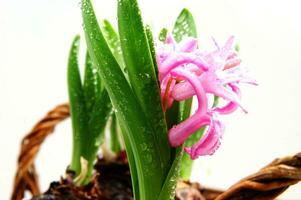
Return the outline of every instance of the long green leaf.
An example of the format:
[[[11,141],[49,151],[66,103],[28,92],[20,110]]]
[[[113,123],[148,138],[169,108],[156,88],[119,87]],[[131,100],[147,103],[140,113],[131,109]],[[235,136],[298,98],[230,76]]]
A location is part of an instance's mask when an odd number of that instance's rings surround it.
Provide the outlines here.
[[[153,63],[156,61],[152,59],[151,52],[140,13],[137,1],[135,0],[120,0],[118,3],[118,22],[119,32],[124,59],[127,67],[130,81],[135,94],[148,120],[152,126],[151,134],[152,134],[155,141],[155,145],[154,148],[160,153],[156,156],[159,159],[161,171],[158,171],[157,177],[161,179],[159,184],[155,186],[153,184],[152,189],[153,193],[152,198],[159,194],[161,185],[162,185],[166,174],[170,165],[170,147],[167,138],[167,127],[165,121],[160,95],[160,91],[157,79],[156,71]]]
[[[85,184],[89,182],[92,175],[93,170],[94,162],[96,159],[99,148],[104,141],[104,130],[107,123],[109,117],[111,113],[112,107],[107,91],[103,89],[100,95],[96,98],[95,103],[91,112],[87,127],[85,140],[83,142],[83,151],[84,155],[87,155],[88,165],[88,171],[86,175],[86,178],[84,179],[83,184]]]
[[[89,125],[89,130],[95,139],[96,138],[97,138],[101,131],[104,129],[110,115],[111,114],[112,106],[109,96],[106,90],[104,88],[99,97],[97,98],[92,111],[91,112],[91,117],[90,117],[88,125]]]
[[[87,109],[87,113],[90,114],[92,111],[95,103],[98,97],[100,96],[102,88],[101,85],[101,80],[99,75],[95,66],[92,65],[91,59],[87,51],[86,56],[85,67],[84,82],[83,89],[84,87],[85,100]]]
[[[160,84],[159,81],[158,74],[159,74],[157,61],[156,60],[156,54],[154,42],[153,35],[149,26],[147,25],[145,29],[146,30],[146,34],[148,42],[148,43],[150,50],[152,58],[154,68],[156,77],[158,84]]]
[[[89,53],[93,62],[97,68],[105,87],[107,90],[113,105],[116,111],[116,115],[122,131],[130,166],[134,191],[137,199],[145,200],[154,199],[159,194],[162,183],[162,178],[157,175],[161,173],[161,160],[157,158],[160,153],[156,147],[157,146],[152,134],[152,127],[150,127],[147,119],[143,112],[141,107],[122,72],[115,58],[112,54],[108,45],[98,25],[94,11],[91,4],[90,0],[82,0],[82,14],[83,18],[85,35]]]
[[[121,151],[121,147],[119,139],[118,127],[116,126],[118,126],[115,114],[113,114],[111,118],[110,133],[110,146],[111,150],[115,153],[117,153]]]
[[[111,24],[108,20],[103,20],[102,26],[101,29],[106,40],[112,52],[112,53],[120,66],[121,66],[124,71],[125,73],[126,71],[122,53],[120,41],[119,36],[116,32]]]
[[[83,134],[86,129],[85,124],[86,126],[85,119],[86,121],[85,113],[86,115],[85,100],[84,93],[82,84],[79,71],[78,60],[78,56],[80,37],[76,36],[73,41],[71,49],[69,55],[68,67],[67,72],[68,87],[70,106],[71,117],[73,132],[73,151],[71,164],[70,168],[76,172],[76,174],[79,174],[81,170],[80,159],[82,155],[81,150],[81,141],[85,140]]]
[[[159,200],[174,200],[175,198],[176,187],[178,178],[180,174],[180,170],[181,162],[183,154],[183,147],[178,147],[176,151],[176,156],[171,167],[167,177],[162,188],[160,195],[158,199]]]

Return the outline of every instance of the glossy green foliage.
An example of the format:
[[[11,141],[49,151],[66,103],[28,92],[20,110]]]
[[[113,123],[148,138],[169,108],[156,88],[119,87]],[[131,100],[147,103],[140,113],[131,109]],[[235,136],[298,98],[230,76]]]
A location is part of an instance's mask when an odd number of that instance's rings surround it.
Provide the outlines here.
[[[116,111],[115,113],[122,131],[130,167],[135,198],[138,199],[149,200],[157,199],[165,178],[164,170],[169,163],[168,153],[169,147],[167,142],[165,122],[161,104],[158,86],[149,45],[142,27],[141,18],[133,18],[133,16],[140,16],[136,2],[130,1],[119,1],[118,7],[119,13],[119,24],[122,52],[127,70],[129,75],[130,85],[126,79],[101,30],[97,22],[90,0],[82,0],[82,13],[87,46],[93,62],[97,68],[103,83],[108,92],[112,103]],[[129,24],[126,30],[123,23],[126,19],[133,23],[134,27]],[[139,57],[136,61],[142,69],[138,69],[134,60],[134,55]],[[133,41],[133,37],[128,33],[133,33],[139,42]],[[139,33],[131,30],[136,28],[142,32]],[[165,147],[161,144],[166,141]],[[131,40],[130,44],[125,40]],[[150,119],[151,115],[155,119]],[[130,18],[124,15],[132,16]]]
[[[80,37],[76,36],[73,42],[69,55],[69,59],[67,73],[68,87],[70,106],[71,117],[72,121],[73,135],[73,152],[71,166],[72,171],[73,169],[79,175],[81,168],[80,164],[81,148],[81,142],[84,138],[83,133],[86,129],[85,124],[86,126],[86,119],[85,114],[86,116],[85,100],[83,88],[79,70],[78,61],[78,56]]]
[[[84,82],[82,85],[79,69],[78,62],[79,38],[78,36],[75,38],[70,51],[67,76],[68,76],[68,85],[70,106],[73,131],[73,154],[70,168],[75,171],[78,176],[82,170],[80,162],[81,157],[88,161],[87,171],[86,176],[79,180],[79,184],[84,184],[89,182],[93,168],[93,164],[96,158],[96,155],[101,143],[103,142],[103,132],[112,108],[109,97],[105,89],[101,87],[101,81],[96,69],[90,60],[88,52],[87,54],[85,68]]]
[[[122,53],[120,41],[118,33],[116,32],[111,24],[108,20],[103,20],[103,22],[101,28],[103,34],[111,50],[111,51],[119,65],[122,67],[124,73],[125,72],[126,74],[126,71]]]
[[[184,152],[182,147],[180,147],[176,149],[176,156],[173,161],[172,165],[167,176],[163,186],[159,197],[158,200],[174,200],[175,198],[176,187],[180,173],[182,158]]]
[[[149,26],[146,26],[145,31],[146,29],[146,34],[150,50],[152,58],[154,68],[156,77],[158,84],[159,86],[160,82],[159,84],[158,73],[159,73],[158,70],[158,66],[156,58],[156,52],[155,48],[154,43],[153,35]]]
[[[167,138],[167,129],[165,121],[161,102],[160,91],[154,63],[157,62],[153,59],[152,52],[154,49],[152,41],[149,42],[146,34],[138,6],[137,1],[135,0],[120,0],[118,4],[118,22],[119,32],[124,59],[128,72],[131,85],[136,96],[148,120],[152,126],[152,134],[155,141],[155,148],[157,148],[160,153],[158,159],[160,159],[161,165],[160,167],[163,178],[166,173],[170,165],[170,147]]]
[[[99,82],[100,88],[104,87],[107,93],[95,91],[91,90],[88,96],[102,96],[103,100],[106,94],[110,99],[114,107],[115,113],[112,117],[111,130],[111,148],[115,151],[119,151],[120,147],[118,143],[113,143],[118,140],[117,121],[120,127],[128,158],[131,172],[133,188],[135,199],[148,200],[161,199],[159,200],[173,199],[176,183],[179,177],[181,168],[183,153],[183,148],[171,149],[168,143],[167,136],[167,128],[179,123],[189,117],[191,109],[192,99],[181,102],[175,102],[171,110],[164,115],[163,109],[161,101],[158,77],[158,69],[154,44],[152,34],[148,26],[144,26],[136,0],[118,0],[118,34],[109,22],[105,20],[100,27],[98,23],[90,0],[82,0],[82,14],[87,46],[93,65],[95,69],[101,78]],[[196,30],[193,18],[187,9],[184,9],[179,16],[176,21],[173,31],[174,36],[177,42],[181,41],[185,37],[191,36],[196,37]],[[163,29],[160,35],[160,40],[164,41],[168,29]],[[88,83],[87,88],[91,88]],[[94,79],[95,83],[99,80]]]
[[[113,114],[111,118],[110,135],[110,147],[112,151],[112,152],[117,153],[119,153],[121,150],[120,138],[119,134],[120,134],[118,131],[118,125],[117,120],[115,114]]]

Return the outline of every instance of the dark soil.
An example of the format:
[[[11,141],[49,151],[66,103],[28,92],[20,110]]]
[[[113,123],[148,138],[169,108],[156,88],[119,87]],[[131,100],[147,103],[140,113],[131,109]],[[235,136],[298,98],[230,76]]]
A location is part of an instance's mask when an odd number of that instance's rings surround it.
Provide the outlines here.
[[[92,181],[88,185],[79,187],[79,186],[74,185],[73,181],[74,175],[71,171],[67,171],[66,178],[62,178],[60,181],[51,183],[49,188],[44,194],[34,197],[30,200],[133,200],[132,187],[130,174],[129,167],[125,156],[121,156],[113,162],[109,162],[99,158],[94,168],[97,172]],[[186,182],[182,182],[178,184],[175,200],[210,200],[215,198],[220,191],[214,191],[202,190],[199,184]]]

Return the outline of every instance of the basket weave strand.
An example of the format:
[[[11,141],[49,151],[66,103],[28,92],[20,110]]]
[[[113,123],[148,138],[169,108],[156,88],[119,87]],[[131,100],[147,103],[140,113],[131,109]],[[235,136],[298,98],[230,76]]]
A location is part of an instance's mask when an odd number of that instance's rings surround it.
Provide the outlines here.
[[[293,156],[290,156],[279,159],[276,159],[271,163],[257,172],[243,179],[237,183],[232,186],[227,190],[216,198],[216,200],[237,199],[266,199],[264,200],[274,199],[286,190],[288,187],[297,183],[301,180],[301,152]]]
[[[56,125],[68,117],[69,117],[69,108],[68,104],[63,104],[56,107],[51,111],[41,120],[36,124],[33,128],[24,138],[21,143],[21,148],[18,160],[17,172],[16,172],[11,199],[14,200],[22,200],[26,191],[29,191],[32,195],[36,195],[40,194],[40,190],[38,182],[38,178],[35,167],[34,162],[36,156],[39,150],[41,145],[44,141],[47,136],[53,132]]]

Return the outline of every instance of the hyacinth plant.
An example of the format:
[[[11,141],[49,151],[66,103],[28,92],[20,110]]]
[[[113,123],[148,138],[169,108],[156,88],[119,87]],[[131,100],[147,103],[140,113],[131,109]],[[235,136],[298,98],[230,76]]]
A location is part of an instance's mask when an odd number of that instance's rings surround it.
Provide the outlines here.
[[[181,12],[171,30],[163,28],[158,37],[153,37],[150,27],[143,23],[137,0],[118,0],[118,31],[105,19],[100,25],[97,20],[90,0],[82,0],[81,5],[86,44],[87,48],[84,77],[82,82],[78,64],[79,36],[75,37],[70,51],[68,69],[68,83],[73,132],[73,153],[70,168],[76,175],[75,182],[80,185],[88,184],[93,174],[93,166],[100,146],[110,147],[110,151],[118,154],[125,149],[131,173],[133,192],[135,199],[148,200],[165,200],[174,198],[176,184],[179,179],[189,179],[192,168],[193,160],[200,156],[211,155],[218,149],[224,130],[224,125],[220,119],[220,115],[229,114],[239,108],[246,112],[240,101],[239,83],[256,84],[256,81],[249,77],[242,65],[238,53],[234,48],[234,37],[232,36],[221,46],[214,41],[215,48],[211,52],[199,49],[195,22],[190,12],[186,8]],[[196,111],[190,114],[194,96],[198,107]],[[106,127],[110,130],[109,142],[104,136]],[[222,106],[218,106],[219,97],[227,103]],[[214,103],[210,102],[210,98],[214,98]]]

